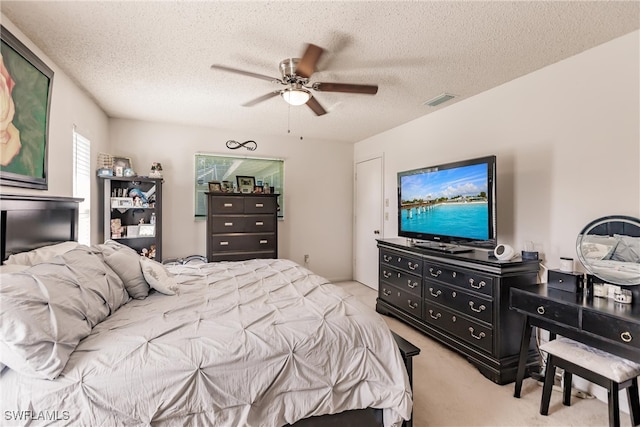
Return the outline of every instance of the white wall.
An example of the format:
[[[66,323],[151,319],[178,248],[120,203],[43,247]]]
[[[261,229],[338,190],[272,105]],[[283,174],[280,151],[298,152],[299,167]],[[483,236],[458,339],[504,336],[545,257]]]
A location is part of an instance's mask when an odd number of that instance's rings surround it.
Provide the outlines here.
[[[271,158],[285,159],[285,218],[278,223],[279,257],[289,258],[303,265],[305,253],[309,255],[309,269],[331,280],[346,280],[352,278],[352,182],[353,178],[352,145],[298,138],[284,134],[278,137],[200,127],[147,122],[119,119],[112,119],[109,126],[111,142],[110,153],[132,158],[134,168],[140,175],[147,174],[152,161],[162,162],[164,179],[163,192],[163,257],[175,257],[206,253],[205,222],[194,220],[194,153],[201,152],[226,155]],[[225,142],[231,139],[238,141],[255,140],[259,147],[254,151],[226,149]]]
[[[585,224],[597,217],[614,214],[623,214],[640,217],[640,65],[639,31],[625,36],[388,131],[355,144],[354,158],[362,158],[371,153],[385,153],[384,193],[390,199],[389,220],[385,222],[385,237],[397,236],[396,175],[398,171],[491,154],[498,155],[498,240],[520,250],[528,240],[534,242],[536,249],[544,253],[548,267],[558,268],[560,256],[575,257],[576,236]]]
[[[73,196],[73,177],[72,173],[73,163],[73,129],[74,125],[81,134],[91,140],[91,153],[92,159],[96,159],[99,152],[108,152],[108,117],[88,95],[84,92],[15,26],[2,14],[2,24],[37,56],[47,64],[54,72],[49,129],[48,166],[48,190],[36,190],[5,186],[0,186],[0,193],[7,194],[27,194],[65,196]],[[93,181],[92,194],[96,195],[92,200],[92,210],[98,213],[97,181]],[[97,240],[97,218],[92,225],[92,242]]]

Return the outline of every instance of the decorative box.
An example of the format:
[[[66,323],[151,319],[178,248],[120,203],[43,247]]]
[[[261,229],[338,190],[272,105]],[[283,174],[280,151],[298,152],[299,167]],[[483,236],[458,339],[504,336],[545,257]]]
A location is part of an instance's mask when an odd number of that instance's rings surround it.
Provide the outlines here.
[[[549,270],[548,272],[547,287],[564,291],[575,293],[582,293],[584,290],[584,273],[578,272],[569,272],[558,270]]]

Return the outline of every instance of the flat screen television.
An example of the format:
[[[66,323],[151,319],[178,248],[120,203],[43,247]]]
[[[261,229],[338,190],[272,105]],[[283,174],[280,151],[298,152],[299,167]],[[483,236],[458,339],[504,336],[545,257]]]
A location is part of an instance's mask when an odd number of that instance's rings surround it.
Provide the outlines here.
[[[485,157],[426,167],[398,173],[398,236],[416,239],[414,245],[448,252],[460,252],[471,251],[473,247],[494,249],[497,240],[496,213],[496,156]]]

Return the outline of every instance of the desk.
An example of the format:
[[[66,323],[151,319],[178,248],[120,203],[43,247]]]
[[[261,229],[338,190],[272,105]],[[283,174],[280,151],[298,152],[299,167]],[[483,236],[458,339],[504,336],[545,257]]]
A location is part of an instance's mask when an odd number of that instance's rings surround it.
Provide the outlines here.
[[[634,361],[640,361],[640,300],[634,296],[634,304],[621,304],[605,298],[597,298],[587,299],[577,294],[549,288],[544,284],[520,288],[512,288],[510,295],[510,308],[524,315],[520,352],[516,377],[514,396],[519,398],[525,373],[532,328],[535,326],[549,331],[552,335],[557,334],[586,344]]]

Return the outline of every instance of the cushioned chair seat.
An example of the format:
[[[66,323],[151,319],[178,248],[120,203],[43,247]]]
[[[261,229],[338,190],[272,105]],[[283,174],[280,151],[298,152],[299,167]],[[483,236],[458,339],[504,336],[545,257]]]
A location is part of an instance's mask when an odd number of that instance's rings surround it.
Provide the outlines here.
[[[638,388],[638,376],[640,376],[640,364],[566,338],[558,338],[540,346],[541,350],[547,353],[547,364],[540,409],[542,415],[548,414],[556,367],[564,368],[563,404],[567,406],[571,405],[571,391],[572,375],[575,374],[587,380],[606,388],[608,392],[609,427],[620,427],[619,402],[618,392],[623,389],[627,390],[632,426],[640,426],[640,398]]]
[[[640,376],[640,364],[566,338],[562,337],[539,346],[541,350],[578,365],[584,368],[620,383],[632,378]]]

